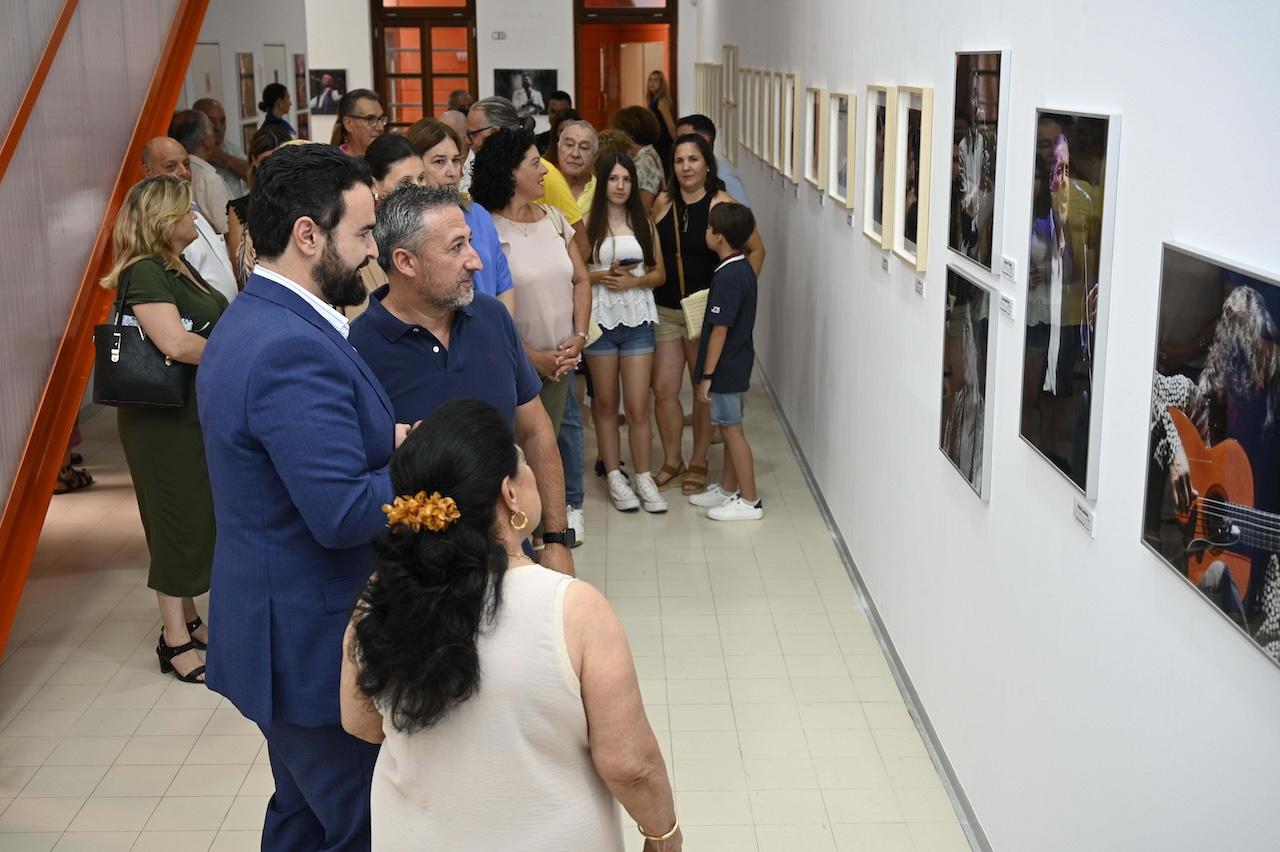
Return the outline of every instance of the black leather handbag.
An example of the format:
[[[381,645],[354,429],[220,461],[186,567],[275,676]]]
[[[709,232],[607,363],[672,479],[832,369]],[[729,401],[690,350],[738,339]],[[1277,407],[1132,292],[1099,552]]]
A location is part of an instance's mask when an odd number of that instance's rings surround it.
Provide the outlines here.
[[[123,308],[126,299],[131,269],[122,274],[117,298],[110,323],[96,326],[94,336],[96,354],[93,400],[103,405],[155,408],[182,408],[188,404],[191,379],[195,366],[174,361],[166,356],[145,335],[140,325],[123,325]]]

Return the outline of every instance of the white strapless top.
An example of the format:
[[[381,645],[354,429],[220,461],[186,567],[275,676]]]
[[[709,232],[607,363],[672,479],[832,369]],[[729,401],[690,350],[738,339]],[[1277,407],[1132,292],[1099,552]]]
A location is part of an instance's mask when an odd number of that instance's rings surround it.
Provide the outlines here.
[[[594,284],[592,290],[592,319],[603,328],[610,329],[620,326],[637,327],[647,323],[655,324],[659,322],[652,288],[644,287],[631,288],[620,292],[611,290],[601,284]],[[617,260],[636,258],[643,260],[644,256],[639,243],[633,234],[605,237],[590,268],[592,272],[607,269]],[[630,269],[630,274],[640,278],[646,273],[641,262]]]

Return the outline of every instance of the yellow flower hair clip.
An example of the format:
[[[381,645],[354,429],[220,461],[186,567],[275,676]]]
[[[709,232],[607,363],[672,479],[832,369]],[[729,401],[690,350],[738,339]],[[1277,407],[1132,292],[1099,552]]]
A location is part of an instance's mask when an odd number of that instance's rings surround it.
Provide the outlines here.
[[[388,515],[388,526],[404,525],[416,533],[424,527],[434,532],[442,532],[460,518],[460,512],[455,501],[450,497],[444,497],[438,492],[433,492],[429,495],[424,491],[420,491],[410,497],[396,496],[392,505],[383,504],[382,511]]]

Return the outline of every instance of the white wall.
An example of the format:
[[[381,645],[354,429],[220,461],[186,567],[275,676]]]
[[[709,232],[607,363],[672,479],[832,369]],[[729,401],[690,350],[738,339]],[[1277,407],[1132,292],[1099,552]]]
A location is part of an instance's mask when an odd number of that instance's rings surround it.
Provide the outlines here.
[[[293,70],[293,54],[308,52],[305,0],[211,0],[197,42],[217,42],[220,47],[223,105],[227,115],[227,135],[238,145],[242,144],[241,127],[248,124],[260,126],[264,116],[256,108],[266,83],[263,56],[263,44],[285,44],[287,75],[284,81],[295,101],[293,110],[287,118],[296,129],[297,109],[306,106],[296,103]],[[253,119],[241,119],[240,114],[239,85],[235,53],[253,52],[255,60],[255,89],[252,105],[255,112]]]
[[[478,97],[492,96],[495,68],[558,69],[558,88],[573,93],[575,89],[576,59],[573,48],[573,0],[477,0],[477,59]],[[309,67],[347,68],[349,88],[373,87],[372,41],[368,0],[305,0]],[[678,100],[680,113],[692,112],[694,100],[692,65],[698,55],[697,31],[698,11],[694,0],[678,0],[680,21],[676,59],[683,72]],[[327,141],[333,125],[334,117],[312,116],[312,138]],[[494,40],[492,34],[497,31],[507,34],[504,40]]]
[[[803,183],[798,198],[744,151],[739,170],[753,199],[769,252],[756,334],[763,362],[923,705],[994,848],[1011,852],[1102,850],[1275,850],[1279,841],[1280,671],[1139,543],[1161,243],[1176,239],[1265,270],[1280,271],[1280,242],[1274,238],[1280,165],[1266,152],[1280,131],[1269,83],[1280,78],[1274,35],[1280,28],[1276,4],[1169,0],[1157,12],[1144,0],[1080,4],[928,0],[855,4],[831,0],[788,6],[762,0],[699,0],[698,58],[718,61],[723,41],[740,45],[740,65],[797,71],[801,84],[856,91],[862,99],[871,83],[927,85],[935,89],[930,267],[923,301],[912,290],[913,276],[897,258],[881,273],[881,253],[855,228]],[[1035,108],[1040,107],[1122,113],[1121,159],[1109,187],[1117,199],[1096,540],[1071,522],[1073,489],[1017,436]],[[1003,245],[1018,264],[1018,282],[998,285],[1017,299],[1017,322],[999,321],[991,503],[979,502],[937,449],[949,166],[954,50],[1012,49],[1010,110],[1003,118],[1008,161]]]
[[[347,90],[358,88],[374,88],[370,7],[368,0],[304,0],[306,9],[306,39],[309,58],[309,67],[347,69]],[[336,120],[335,116],[311,116],[312,139],[325,142],[329,141]]]

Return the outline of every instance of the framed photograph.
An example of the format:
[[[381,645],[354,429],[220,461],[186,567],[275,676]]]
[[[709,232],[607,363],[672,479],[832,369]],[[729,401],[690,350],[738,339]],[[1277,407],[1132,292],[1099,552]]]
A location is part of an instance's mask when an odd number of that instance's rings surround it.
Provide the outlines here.
[[[240,119],[255,119],[258,114],[257,104],[259,100],[256,83],[254,54],[250,52],[239,52],[235,54],[240,105]]]
[[[738,164],[739,154],[738,129],[739,123],[739,110],[737,106],[732,104],[725,104],[722,108],[722,127],[721,132],[724,137],[724,146],[726,158],[735,168]]]
[[[1280,278],[1175,244],[1163,248],[1142,541],[1275,662],[1280,664],[1280,348]]]
[[[774,116],[777,108],[776,103],[773,99],[773,72],[767,72],[763,69],[760,73],[760,157],[769,168],[773,169],[773,144],[778,138],[777,130],[773,130]]]
[[[736,107],[739,102],[739,94],[737,88],[739,83],[738,64],[738,46],[731,44],[723,44],[722,49],[723,88],[721,99]]]
[[[1096,496],[1103,375],[1109,297],[1115,179],[1118,159],[1119,116],[1039,109],[1036,114],[1031,219],[1025,318],[1026,327],[1020,435],[1089,499]]]
[[[857,99],[854,93],[832,93],[829,98],[828,111],[829,142],[827,151],[828,169],[826,184],[828,193],[836,203],[847,209],[853,209],[855,194],[853,188],[856,170],[856,125]]]
[[[994,272],[994,258],[999,256],[999,238],[1003,216],[1003,181],[1004,161],[1000,122],[1007,106],[1007,87],[1003,82],[1009,70],[1009,51],[957,52],[954,93],[953,138],[948,246],[953,251],[968,258],[989,272]]]
[[[311,113],[318,115],[337,115],[339,100],[347,90],[347,69],[318,69],[312,68],[308,73],[310,98],[307,102]]]
[[[769,107],[769,76],[767,71],[757,70],[755,77],[756,101],[757,105],[756,128],[756,156],[768,166],[767,147],[768,129],[770,120]]]
[[[739,85],[738,126],[738,144],[749,153],[753,152],[751,134],[754,104],[751,97],[751,71],[747,69],[739,69]]]
[[[309,118],[311,113],[305,112],[301,112],[296,115],[297,121],[298,139],[310,140],[311,136]]]
[[[955,468],[983,500],[989,500],[990,469],[987,460],[991,457],[993,412],[994,358],[990,357],[993,350],[996,323],[991,321],[993,292],[988,286],[967,276],[956,265],[947,268],[947,285],[943,342],[942,383],[939,447]]]
[[[242,150],[249,151],[251,147],[251,141],[259,128],[258,124],[252,122],[241,125],[242,143]]]
[[[309,99],[307,93],[308,78],[307,78],[305,54],[295,53],[293,57],[294,75],[294,102],[296,110],[303,110],[308,108]]]
[[[897,97],[895,87],[873,85],[868,87],[865,108],[864,130],[866,137],[864,143],[863,234],[886,251],[892,247],[892,228],[894,204],[893,181],[894,158],[890,152],[895,151]]]
[[[894,172],[895,177],[893,251],[918,273],[927,269],[928,227],[929,222],[933,91],[929,88],[900,86],[897,90],[898,105],[896,158]]]
[[[803,118],[798,76],[792,73],[787,73],[782,76],[781,117],[779,151],[781,156],[780,171],[785,177],[798,184],[800,180]]]
[[[806,89],[805,112],[805,159],[804,174],[805,180],[817,189],[822,190],[826,188],[828,147],[827,106],[827,92],[824,88],[810,87]]]
[[[558,69],[535,70],[527,69],[494,69],[494,94],[506,98],[511,101],[520,117],[545,115],[547,103],[552,93],[558,89]]]
[[[790,112],[791,105],[786,102],[786,94],[785,75],[781,72],[774,72],[771,79],[773,111],[771,150],[771,163],[774,169],[781,175],[786,176],[785,164],[786,160],[785,141],[787,134],[787,118]]]

